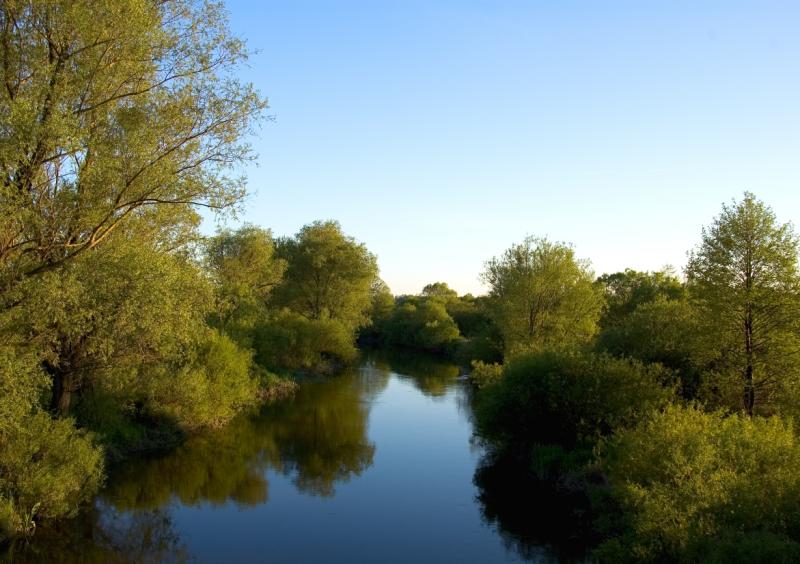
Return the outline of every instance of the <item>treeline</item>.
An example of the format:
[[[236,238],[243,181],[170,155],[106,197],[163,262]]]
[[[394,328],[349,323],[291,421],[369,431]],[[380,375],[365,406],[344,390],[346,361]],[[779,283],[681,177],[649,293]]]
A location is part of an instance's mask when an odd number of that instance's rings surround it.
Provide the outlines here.
[[[432,353],[467,364],[473,360],[495,362],[502,359],[502,339],[489,313],[486,297],[475,297],[470,294],[460,296],[445,283],[438,282],[425,285],[420,295],[406,295],[394,296],[384,284],[379,283],[373,290],[369,324],[359,332],[359,341],[363,344],[405,348]]]
[[[200,206],[222,213],[236,209],[246,193],[236,168],[253,157],[243,139],[261,121],[267,101],[235,76],[247,53],[241,41],[231,35],[219,4],[192,0],[156,2],[138,0],[5,2],[0,12],[2,87],[0,91],[0,452],[0,540],[32,532],[43,520],[73,515],[103,484],[105,460],[143,449],[165,448],[197,428],[220,426],[251,405],[292,390],[294,384],[280,376],[300,371],[326,371],[354,358],[356,329],[366,324],[377,275],[376,258],[331,221],[305,226],[296,236],[274,239],[269,231],[250,226],[205,238],[198,232]]]
[[[602,561],[785,562],[800,560],[800,445],[794,423],[800,404],[800,274],[798,270],[798,239],[790,224],[781,224],[769,207],[748,193],[742,200],[725,206],[690,255],[683,280],[668,270],[658,272],[625,271],[594,278],[588,263],[577,259],[571,246],[531,237],[487,263],[484,279],[490,287],[486,307],[503,340],[504,364],[474,363],[473,378],[480,388],[476,401],[477,433],[491,446],[494,458],[512,462],[527,473],[529,484],[546,484],[576,506],[569,526],[594,542],[594,556]]]

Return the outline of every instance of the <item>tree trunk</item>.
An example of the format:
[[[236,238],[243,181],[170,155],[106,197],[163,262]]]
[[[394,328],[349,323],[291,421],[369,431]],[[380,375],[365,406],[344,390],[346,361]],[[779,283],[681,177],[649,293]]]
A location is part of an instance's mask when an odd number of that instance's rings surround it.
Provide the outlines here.
[[[744,395],[744,404],[745,410],[748,416],[752,416],[755,402],[755,395],[753,375],[753,366],[749,363],[745,372]]]
[[[55,414],[62,417],[67,415],[69,411],[71,399],[71,395],[74,388],[74,376],[70,373],[56,369],[50,371],[53,382],[50,410]]]
[[[744,394],[743,398],[745,411],[748,416],[752,416],[755,402],[754,375],[753,327],[752,318],[752,314],[749,310],[746,316],[744,325],[745,333],[745,350],[746,364],[744,374]]]

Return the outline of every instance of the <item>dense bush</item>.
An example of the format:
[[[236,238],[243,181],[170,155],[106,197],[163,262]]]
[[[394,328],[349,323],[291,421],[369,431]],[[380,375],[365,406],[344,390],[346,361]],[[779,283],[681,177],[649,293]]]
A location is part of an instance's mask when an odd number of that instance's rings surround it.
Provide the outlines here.
[[[598,347],[616,356],[624,356],[634,358],[647,363],[659,363],[676,371],[680,379],[683,394],[690,399],[696,398],[700,391],[702,373],[712,360],[714,348],[708,346],[701,332],[697,314],[691,303],[685,300],[659,298],[652,301],[643,303],[630,313],[602,331],[598,337]]]
[[[312,320],[290,311],[284,310],[273,315],[269,321],[263,323],[256,328],[255,337],[256,362],[270,370],[282,372],[305,371],[326,372],[339,364],[351,362],[357,357],[352,331],[338,321],[331,319]]]
[[[408,301],[398,306],[385,324],[384,330],[387,342],[392,345],[409,347],[431,352],[446,353],[453,352],[461,339],[457,325],[447,312],[444,304],[441,300],[434,298],[425,298]]]
[[[259,382],[251,375],[251,352],[237,346],[230,338],[210,330],[205,340],[201,343],[195,361],[176,370],[171,374],[160,374],[152,380],[146,391],[147,402],[143,410],[157,417],[172,420],[181,428],[190,429],[205,426],[218,426],[230,420],[239,410],[256,402]]]
[[[472,361],[471,365],[472,369],[470,375],[471,381],[480,388],[484,388],[500,381],[503,371],[503,365],[496,363],[487,363],[480,361]]]
[[[0,354],[0,541],[15,534],[32,532],[36,519],[55,518],[73,515],[81,503],[93,495],[101,483],[103,474],[102,451],[94,445],[91,436],[74,428],[71,419],[54,420],[39,407],[40,397],[46,390],[46,379],[29,358],[14,357],[5,349]]]
[[[749,418],[737,415],[726,417],[719,413],[706,413],[698,409],[673,406],[654,412],[636,427],[619,430],[600,447],[600,467],[607,476],[614,513],[624,517],[617,525],[620,536],[606,543],[598,553],[608,561],[640,560],[663,561],[739,561],[790,562],[800,556],[800,457],[800,443],[791,424],[776,418]]]
[[[591,447],[595,441],[617,429],[633,424],[650,411],[667,403],[673,395],[672,388],[665,385],[671,373],[657,365],[645,365],[637,361],[587,353],[545,352],[519,356],[506,365],[502,377],[496,385],[486,387],[479,395],[476,408],[478,433],[498,445],[521,449],[544,444],[558,445],[567,449],[585,446]]]

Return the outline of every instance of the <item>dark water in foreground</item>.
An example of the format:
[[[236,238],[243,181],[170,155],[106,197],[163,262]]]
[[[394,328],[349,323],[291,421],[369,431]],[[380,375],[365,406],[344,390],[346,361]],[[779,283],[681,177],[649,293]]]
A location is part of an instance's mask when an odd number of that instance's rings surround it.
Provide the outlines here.
[[[91,509],[58,530],[39,529],[31,546],[14,546],[10,561],[83,562],[382,562],[436,562],[479,563],[551,560],[550,553],[532,543],[521,543],[498,527],[495,515],[478,498],[480,491],[473,482],[483,451],[472,439],[470,389],[455,366],[408,355],[390,358],[368,357],[357,370],[332,378],[303,384],[295,398],[264,408],[258,415],[240,418],[224,429],[192,438],[175,451],[157,458],[129,462],[112,472],[112,478]]]

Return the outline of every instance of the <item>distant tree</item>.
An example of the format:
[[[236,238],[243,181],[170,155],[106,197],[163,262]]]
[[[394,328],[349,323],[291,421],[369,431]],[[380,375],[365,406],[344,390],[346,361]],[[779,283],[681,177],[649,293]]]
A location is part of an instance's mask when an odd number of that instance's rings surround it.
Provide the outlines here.
[[[588,341],[597,331],[597,322],[602,306],[602,295],[593,283],[594,277],[587,262],[576,259],[572,247],[565,244],[551,242],[546,239],[529,237],[518,245],[514,245],[503,254],[488,261],[482,278],[489,286],[489,309],[503,337],[507,353],[514,354],[526,350],[537,350],[552,347],[559,348]]]
[[[369,324],[361,328],[358,333],[358,340],[363,343],[378,344],[383,340],[387,324],[395,308],[396,303],[395,298],[384,281],[377,277],[371,288],[371,305],[368,313],[369,319]]]
[[[398,306],[386,324],[387,339],[390,344],[410,347],[433,352],[450,352],[460,340],[460,335],[457,325],[449,315],[443,303],[436,299],[423,299],[410,300]]]
[[[602,289],[606,299],[606,306],[600,321],[601,327],[605,328],[621,324],[626,316],[630,315],[639,305],[654,301],[660,298],[671,300],[679,299],[686,296],[685,287],[669,268],[655,272],[641,272],[630,269],[620,272],[602,275],[597,279],[597,283]]]
[[[277,247],[278,257],[286,261],[287,267],[283,281],[274,292],[271,302],[275,306],[287,308],[311,320],[331,319],[336,320],[352,331],[367,324],[373,286],[378,276],[377,258],[362,244],[343,233],[338,222],[332,221],[318,222],[303,227],[294,238],[279,239]]]
[[[701,245],[690,255],[687,272],[690,289],[716,347],[721,351],[725,364],[739,375],[742,388],[742,407],[746,413],[752,415],[757,403],[768,400],[784,381],[797,377],[797,355],[800,351],[800,277],[798,273],[798,238],[790,224],[780,224],[771,208],[749,193],[745,193],[743,200],[726,205],[710,227],[703,229]]]
[[[675,371],[680,380],[682,393],[687,398],[693,399],[698,396],[702,374],[716,357],[716,353],[710,349],[703,335],[697,309],[686,299],[670,299],[660,297],[653,301],[642,303],[630,314],[626,316],[617,324],[604,328],[598,336],[598,347],[616,356],[634,358],[647,363],[659,363]]]
[[[422,296],[429,297],[436,297],[446,299],[444,300],[454,299],[458,297],[457,291],[451,289],[445,282],[435,282],[435,283],[427,284],[422,291]]]

